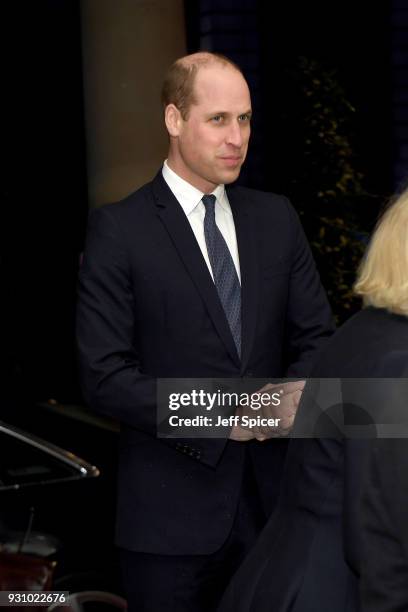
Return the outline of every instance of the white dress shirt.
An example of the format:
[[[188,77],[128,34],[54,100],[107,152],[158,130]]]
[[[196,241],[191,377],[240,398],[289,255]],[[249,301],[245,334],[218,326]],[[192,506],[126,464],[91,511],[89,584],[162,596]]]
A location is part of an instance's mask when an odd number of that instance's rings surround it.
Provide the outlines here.
[[[205,194],[177,175],[168,165],[166,160],[163,165],[162,172],[163,177],[172,192],[180,204],[183,210],[186,215],[212,277],[213,279],[213,274],[208,254],[204,232],[204,226],[205,208],[202,198]],[[216,196],[215,213],[216,225],[222,234],[230,252],[240,281],[241,281],[240,272],[239,257],[233,216],[224,185],[220,184],[211,193]]]

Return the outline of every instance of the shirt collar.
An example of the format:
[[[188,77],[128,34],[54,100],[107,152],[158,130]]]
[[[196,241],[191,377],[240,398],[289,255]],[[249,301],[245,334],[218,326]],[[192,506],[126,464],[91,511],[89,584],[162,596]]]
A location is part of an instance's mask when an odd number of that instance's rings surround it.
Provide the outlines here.
[[[162,172],[163,177],[174,195],[179,202],[187,216],[200,204],[204,193],[199,190],[183,179],[170,168],[165,160],[163,165]],[[224,184],[219,184],[211,193],[216,196],[217,201],[225,211],[231,213],[231,209],[227,198]]]

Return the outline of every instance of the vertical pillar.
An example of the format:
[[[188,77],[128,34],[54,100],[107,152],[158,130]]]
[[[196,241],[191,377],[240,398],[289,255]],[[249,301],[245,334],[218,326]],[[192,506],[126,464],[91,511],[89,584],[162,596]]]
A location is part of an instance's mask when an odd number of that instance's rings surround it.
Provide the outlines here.
[[[160,90],[166,68],[177,58],[185,53],[184,11],[183,0],[86,0],[81,1],[83,63],[88,180],[90,205],[94,206],[120,199],[149,180],[155,175],[167,152],[167,136],[163,123],[160,101]]]

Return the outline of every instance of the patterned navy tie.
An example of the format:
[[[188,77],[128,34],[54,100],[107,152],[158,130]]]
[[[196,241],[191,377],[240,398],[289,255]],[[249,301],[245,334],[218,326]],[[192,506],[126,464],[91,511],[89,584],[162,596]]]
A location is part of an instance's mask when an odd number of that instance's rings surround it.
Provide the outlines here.
[[[217,291],[228,321],[237,350],[239,356],[241,356],[241,288],[236,269],[231,254],[225,241],[215,221],[215,208],[216,196],[212,195],[204,195],[202,199],[206,210],[204,221],[204,231],[207,249]]]

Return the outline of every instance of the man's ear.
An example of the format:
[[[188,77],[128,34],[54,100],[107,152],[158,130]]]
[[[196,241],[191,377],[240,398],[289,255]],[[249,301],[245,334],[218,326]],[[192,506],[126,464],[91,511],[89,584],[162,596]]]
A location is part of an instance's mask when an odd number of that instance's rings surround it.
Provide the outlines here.
[[[169,135],[175,137],[179,136],[181,129],[183,121],[181,114],[178,108],[173,104],[168,104],[165,109],[165,122]]]

